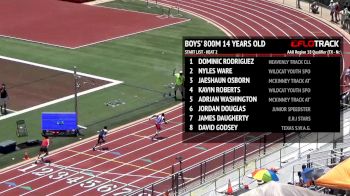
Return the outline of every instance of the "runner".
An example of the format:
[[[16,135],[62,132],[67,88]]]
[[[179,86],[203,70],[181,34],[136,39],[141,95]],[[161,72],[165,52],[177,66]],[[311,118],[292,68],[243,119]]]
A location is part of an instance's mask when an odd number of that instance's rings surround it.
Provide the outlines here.
[[[97,146],[99,145],[101,148],[101,144],[105,142],[105,138],[108,132],[107,127],[108,126],[104,126],[104,128],[99,131],[99,133],[97,143],[93,148],[93,151],[95,151]]]
[[[35,160],[35,164],[37,164],[39,160],[39,158],[41,158],[41,162],[44,163],[44,157],[47,156],[48,156],[49,152],[48,154],[48,149],[50,142],[48,136],[45,135],[43,141],[42,141],[38,156],[36,162]],[[40,156],[44,153],[46,154],[44,156]]]
[[[166,125],[167,123],[167,122],[165,118],[165,114],[163,113],[159,115],[154,115],[149,119],[155,118],[156,133],[151,139],[152,141],[157,140],[159,133],[161,129],[161,124],[165,123]]]

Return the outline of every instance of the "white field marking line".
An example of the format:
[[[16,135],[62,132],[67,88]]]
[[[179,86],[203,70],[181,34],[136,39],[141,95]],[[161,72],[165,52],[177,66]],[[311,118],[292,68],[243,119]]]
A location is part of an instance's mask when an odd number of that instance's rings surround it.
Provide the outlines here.
[[[17,111],[7,108],[6,109],[6,110],[11,112],[15,112]]]
[[[52,156],[63,152],[63,149],[70,148],[74,148],[85,144],[94,140],[96,140],[96,136],[92,136],[90,137],[85,139],[81,141],[76,142],[52,151],[49,156]],[[109,131],[109,135],[113,135],[114,133],[118,133],[134,126],[142,124],[147,120],[150,118],[146,117],[136,121],[114,128]],[[37,158],[31,158],[30,160],[15,164],[15,165],[4,168],[0,170],[0,174],[10,172],[14,169],[19,169],[17,168],[23,167],[35,160]],[[165,110],[161,111],[160,113],[165,112],[163,113],[167,112],[168,114],[182,108],[182,104],[181,103]],[[83,152],[87,152],[89,150],[87,150]]]
[[[230,10],[226,9],[227,11],[233,13],[238,13],[233,11],[236,10],[245,13],[246,15],[250,15],[254,17],[256,17],[265,22],[269,24],[274,27],[280,31],[288,37],[290,37],[291,36],[287,33],[281,28],[276,25],[270,21],[269,21],[262,17],[255,15],[251,12],[245,11],[246,10],[236,8],[232,6],[221,4],[222,5],[226,7],[230,8]],[[268,31],[275,37],[277,38],[277,36],[270,30],[264,26],[262,27],[264,28]],[[264,13],[258,12],[265,16],[270,17]],[[213,2],[208,0],[205,1],[218,4],[217,2]],[[263,26],[262,25],[254,20],[253,21],[261,26]]]
[[[105,154],[109,153],[109,151],[102,153],[83,160],[75,163],[70,166],[72,166],[76,165],[95,158]],[[126,144],[118,147],[119,148],[111,149],[114,150],[124,147],[142,140],[145,138],[142,138]],[[17,187],[23,185],[48,176],[49,175],[44,175],[40,177],[26,182],[19,185]],[[126,135],[110,142],[104,143],[106,144],[122,139],[126,137],[128,137],[131,135]],[[173,128],[178,126],[180,125],[176,125],[163,130],[161,133],[172,129]],[[18,175],[16,177],[9,179],[5,180],[7,181],[12,180],[19,177],[27,174],[28,173],[24,173],[26,174]],[[106,161],[94,166],[86,169],[90,169],[105,163],[109,162],[110,161]],[[3,193],[11,190],[15,188],[14,186],[13,188],[5,190],[1,192],[0,193]],[[139,149],[142,149],[152,145],[156,143],[152,143],[149,145],[147,145]],[[60,162],[69,158],[69,157],[68,157],[55,162],[57,163]],[[148,127],[144,129],[137,131],[140,132],[148,129],[151,127]],[[118,158],[126,155],[130,153],[127,153],[117,157]],[[60,171],[62,170],[58,170],[50,174],[52,174],[56,173]],[[37,169],[30,171],[32,172],[38,170],[42,168],[38,168]],[[79,155],[80,154],[73,154],[75,155],[69,156],[72,157]],[[174,118],[177,118],[181,116],[183,116],[183,114],[182,114]],[[85,152],[91,150],[91,149],[87,150],[82,152]],[[34,191],[36,190],[31,190]]]
[[[169,17],[166,15],[158,15],[160,16],[155,16],[160,19],[165,19]]]
[[[124,154],[118,157],[105,161],[93,166],[82,170],[89,170],[91,169],[107,163],[110,163],[110,161],[133,153],[142,149],[144,149],[151,146],[155,144],[155,142],[152,143],[137,149]],[[123,164],[119,166],[101,173],[91,178],[89,178],[80,182],[81,183],[98,176],[108,173],[108,172],[120,167],[127,165],[135,161],[135,160],[130,162],[124,163]],[[62,180],[64,180],[67,178],[62,178],[62,179],[49,183],[48,183],[41,187],[23,194],[21,195],[25,195],[31,192],[36,191],[47,186],[54,184]],[[170,130],[179,126],[181,125],[176,125],[171,127],[170,127],[161,131],[161,133],[167,131],[165,130]],[[144,139],[143,137],[142,139],[140,139],[122,146],[121,147],[127,146],[130,144],[135,143]],[[182,134],[182,132],[180,132],[175,134],[168,138],[171,138],[176,136]],[[61,190],[59,191],[64,190],[70,187],[75,185],[76,184],[69,186],[59,189]],[[138,160],[148,156],[151,154],[147,154],[142,157],[141,156]],[[98,157],[96,156],[91,157],[93,158],[85,159],[85,161],[91,159]],[[109,182],[119,182],[114,180],[113,180],[109,180]],[[173,146],[182,142],[177,142],[177,143],[170,145]],[[55,172],[54,173],[61,171],[59,170]],[[35,181],[37,179],[35,179],[31,181]],[[192,138],[199,136],[197,135]],[[75,175],[71,175],[70,177],[74,176]],[[162,148],[161,150],[157,150],[159,151],[163,150]],[[75,165],[77,164],[72,164]],[[55,193],[58,191],[54,192]]]
[[[17,37],[13,36],[6,35],[0,34],[0,36],[6,38],[19,40],[33,43],[45,45],[57,47],[68,49],[74,49],[73,47],[69,47],[61,45],[53,44],[45,42],[38,41],[22,38]]]
[[[183,7],[187,7],[193,10],[199,10],[199,11],[207,13],[209,15],[213,16],[213,18],[217,18],[221,20],[226,22],[234,27],[240,31],[244,34],[249,38],[250,38],[250,35],[245,32],[245,31],[235,24],[217,15],[207,11],[202,10],[198,8],[195,8],[195,6],[191,6],[182,4]],[[170,1],[164,0],[164,2],[168,2],[173,3]],[[198,4],[194,4],[192,5],[196,5]],[[187,3],[190,4],[192,3]]]
[[[0,117],[0,120],[2,120],[16,116],[24,113],[42,108],[51,105],[68,100],[74,98],[74,94],[72,94],[58,99],[47,102],[22,110],[3,116]],[[114,86],[124,82],[116,80],[115,80],[103,77],[93,75],[79,72],[76,73],[79,75],[84,76],[101,80],[104,80],[112,83],[110,83],[97,87],[81,92],[78,93],[77,96],[81,96],[90,93],[104,89],[113,86]],[[71,70],[64,69],[36,63],[22,60],[3,56],[0,56],[1,59],[22,63],[30,65],[48,69],[64,72],[73,74],[74,72]]]
[[[88,5],[95,5],[105,3],[115,1],[113,0],[95,0],[95,1],[83,3],[83,4]]]
[[[81,174],[85,174],[84,172],[101,173],[104,171],[93,170],[89,170],[81,171],[84,169],[68,166],[59,165],[55,164],[48,165],[51,166],[66,170]],[[136,177],[146,177],[160,179],[165,178],[163,177],[159,176],[154,176],[136,175],[129,175],[127,176]],[[118,175],[116,176],[124,175],[121,173],[115,173],[109,172],[105,174],[114,175]],[[96,176],[99,178],[110,181],[111,180],[100,176]],[[127,183],[120,182],[119,183],[127,185],[125,184]],[[116,182],[118,181],[113,181]]]
[[[77,49],[88,46],[117,39],[145,32],[161,28],[180,23],[180,22],[177,22],[178,23],[174,23],[163,26],[158,27],[149,29],[142,31],[135,32],[130,34],[122,35],[124,36],[119,36],[112,38],[107,39],[96,42],[91,42],[91,43],[78,46],[74,47],[68,47],[63,45],[53,44],[46,42],[37,41],[13,36],[4,35],[0,34],[0,36],[7,38],[15,39],[30,42],[35,43],[52,46],[57,47],[59,47],[69,49]],[[139,13],[151,15],[159,15],[157,14],[148,13],[144,12],[134,11],[124,9],[108,7],[98,5],[94,5],[92,6],[106,9],[110,9],[126,11]],[[184,21],[180,21],[182,22],[186,22],[190,20],[189,19],[185,20],[184,18]]]
[[[98,44],[104,42],[110,41],[122,38],[127,37],[138,34],[146,32],[163,28],[170,26],[175,25],[186,22],[190,21],[190,19],[186,19],[178,22],[168,24],[156,27],[147,29],[140,31],[138,31],[131,33],[119,36],[114,37],[99,41],[95,42],[92,42],[88,44],[83,45],[73,48],[74,49],[78,49],[84,47],[93,45]]]
[[[211,148],[206,151],[203,151],[187,158],[183,160],[183,163],[198,156],[213,150],[224,145],[225,145],[229,144],[227,143],[226,142],[219,145],[217,145]],[[124,175],[126,175],[135,172],[139,170],[143,169],[143,167],[147,167],[150,165],[154,164],[172,156],[174,156],[175,155],[170,155],[154,162],[144,166],[136,170],[130,172]],[[202,142],[193,146],[191,146],[192,148],[202,144],[207,142],[218,137],[220,137],[226,134],[227,134],[227,132],[213,138],[209,139],[204,142]],[[157,172],[162,172],[167,169],[169,168],[170,170],[171,166],[169,166],[167,167],[162,169],[158,171],[151,174],[149,175],[153,175],[159,173]],[[229,141],[230,142],[236,140],[249,134],[249,133],[250,132],[246,133]],[[123,188],[125,187],[120,187],[116,189],[106,193],[102,195],[102,196],[118,190],[119,188]],[[139,179],[128,184],[133,184],[144,179],[145,178],[140,178],[142,179]],[[184,150],[178,152],[176,153],[181,153],[189,149],[184,149]],[[121,177],[116,177],[118,178],[114,178],[113,180],[119,179]],[[77,194],[78,195],[82,193]],[[85,190],[84,192],[86,192]]]
[[[120,8],[114,7],[110,7],[99,5],[94,5],[94,7],[98,7],[101,8],[114,10],[121,11],[132,12],[142,14],[150,15],[155,16],[159,16],[159,14],[150,13],[133,10],[131,10]],[[174,18],[184,19],[186,18],[176,17]]]
[[[77,162],[71,165],[72,166],[79,164],[97,157],[105,154],[109,153],[108,151],[103,153],[102,153],[84,160]],[[132,142],[111,150],[116,150],[116,149],[124,147],[137,142],[143,140],[143,138],[141,139],[139,139]],[[130,136],[131,135],[126,135],[124,136],[106,143],[104,144],[108,144]],[[15,179],[22,176],[26,175],[28,173],[23,173],[25,174],[18,175],[5,181],[4,182]],[[70,158],[73,157],[77,156],[79,154],[74,154],[74,155],[64,158],[56,162],[57,163]],[[22,185],[39,179],[48,176],[46,175],[41,177],[40,177],[24,183]],[[177,124],[176,126],[170,127],[160,132],[164,132],[178,126]],[[147,127],[138,131],[139,132],[149,129],[151,127]],[[33,170],[30,172],[36,171],[40,169],[42,169],[42,167],[40,167],[38,168]],[[16,187],[14,187],[1,192],[0,193],[6,192],[14,188]],[[82,151],[85,152],[89,151],[92,149],[87,149],[89,150]],[[51,174],[58,172],[62,170],[59,170],[54,172]],[[175,118],[181,117],[182,115],[182,114],[176,117]],[[127,155],[129,153],[122,155],[123,156]],[[0,184],[3,183],[2,181]],[[147,146],[143,147],[144,148]],[[107,162],[109,161],[104,161]],[[86,168],[89,169],[91,168]],[[153,142],[152,144],[154,144]]]
[[[0,36],[7,38],[20,40],[29,42],[41,44],[51,46],[64,48],[69,49],[77,49],[88,46],[94,45],[100,43],[109,41],[125,37],[141,33],[154,30],[157,29],[173,25],[177,25],[176,24],[189,21],[191,19],[184,19],[184,20],[179,22],[173,23],[166,25],[140,31],[128,34],[122,36],[118,36],[111,38],[95,42],[91,42],[87,44],[80,45],[75,47],[70,47],[62,45],[47,43],[49,42],[44,42],[38,41],[22,38],[17,37],[13,36],[4,35],[0,34]],[[149,13],[134,11],[124,9],[114,8],[102,6],[93,5],[96,7],[107,9],[123,10],[124,11],[134,12],[152,15],[158,15],[156,14]]]
[[[48,69],[58,71],[67,73],[74,74],[74,71],[72,70],[65,69],[52,66],[41,64],[33,62],[23,60],[10,57],[2,56],[0,54],[0,58],[2,59],[16,62],[30,65],[34,66]],[[122,83],[123,81],[116,80],[108,78],[95,75],[85,73],[77,72],[77,75],[82,76],[88,77],[92,78],[106,81],[114,83]]]
[[[1,118],[0,116],[0,120],[3,120],[9,118],[35,110],[48,106],[61,102],[69,100],[74,98],[74,95],[71,95],[64,97],[51,101],[28,108],[21,110],[17,112],[2,116]],[[78,97],[83,95],[87,94],[104,89],[110,87],[120,84],[121,83],[108,83],[108,84],[91,89],[81,92],[77,94]]]
[[[181,8],[181,11],[184,12],[188,13],[199,18],[200,18],[208,23],[209,23],[216,27],[222,31],[228,36],[231,37],[231,36],[236,37],[234,33],[229,30],[229,29],[212,19],[205,16],[189,10],[184,8]],[[159,5],[166,6],[168,7],[172,5],[162,2],[158,2]],[[145,1],[147,0],[143,0]]]
[[[78,127],[83,129],[87,129],[87,127],[80,125],[78,125]]]
[[[122,176],[112,179],[111,181],[114,181],[120,178],[132,173],[136,171],[138,171],[147,167],[154,164],[166,159],[172,156],[174,156],[174,154],[171,154],[151,163],[144,166],[138,168],[127,173],[122,175]],[[129,164],[138,161],[143,158],[157,153],[165,150],[172,147],[182,143],[182,141],[174,143],[172,145],[166,146],[166,147],[153,152],[147,155],[145,155],[129,162],[127,163]],[[117,169],[126,165],[127,164],[123,164],[117,167],[106,171],[107,172]],[[227,133],[224,133],[220,135],[213,138],[209,139],[205,141],[206,142],[226,134]],[[79,195],[83,193],[87,192],[93,189],[93,188],[88,189],[75,195]],[[71,187],[73,186],[69,186],[54,192],[56,193]],[[176,153],[180,153],[188,150],[191,148],[186,148]],[[159,170],[149,175],[153,175],[154,173],[158,173],[162,171],[164,171],[164,169],[160,170]],[[194,136],[183,141],[185,141],[194,138],[198,135],[195,136]],[[205,143],[203,142],[201,143],[199,143],[191,147],[194,147],[203,143]],[[96,188],[106,183],[101,183],[103,184],[98,185],[95,187],[94,188]],[[202,135],[206,133],[201,133],[200,135]],[[120,187],[122,188],[126,187],[124,186],[125,187]],[[50,193],[48,196],[51,195]],[[102,174],[97,175],[98,176]]]
[[[263,35],[258,31],[250,25],[246,23],[242,20],[237,19],[237,18],[223,12],[217,10],[219,10],[220,9],[230,11],[221,7],[206,3],[204,3],[200,1],[194,1],[192,2],[199,2],[197,3],[192,3],[191,4],[192,0],[191,2],[187,2],[187,4],[196,6],[202,8],[204,9],[202,10],[208,10],[212,11],[209,13],[213,13],[215,12],[225,16],[229,18],[237,21],[250,28],[250,30],[252,30],[258,35],[261,37],[263,37]],[[248,20],[249,21],[251,21],[264,28],[268,31],[273,35],[274,35],[273,33],[268,30],[267,29],[267,28],[257,23],[245,16],[237,12],[234,13]],[[209,7],[214,7],[219,9],[213,9]],[[243,30],[239,28],[242,32],[244,32]],[[187,6],[183,4],[182,6]],[[202,4],[204,5],[199,5]]]
[[[273,17],[267,14],[270,12],[288,20],[292,22],[295,22],[289,18],[285,17],[284,15],[280,14],[277,12],[273,12],[270,10],[266,9],[262,7],[259,7],[259,10],[264,10],[267,12],[263,14],[266,16],[267,16],[272,19],[277,21],[282,24],[283,24],[299,35],[300,37],[304,37],[301,33],[294,28],[287,24],[287,23],[280,20],[275,17]],[[252,4],[249,4],[244,2],[234,3],[236,4],[226,1],[223,2],[233,5],[237,7],[237,6],[242,8],[243,9],[248,9],[252,7]],[[296,24],[307,31],[311,34],[315,36],[316,37],[313,33],[304,27],[299,24]],[[253,10],[259,13],[263,13],[264,12]],[[258,2],[254,2],[254,5],[259,4]],[[244,4],[248,6],[241,5]],[[222,5],[224,5],[223,3]]]

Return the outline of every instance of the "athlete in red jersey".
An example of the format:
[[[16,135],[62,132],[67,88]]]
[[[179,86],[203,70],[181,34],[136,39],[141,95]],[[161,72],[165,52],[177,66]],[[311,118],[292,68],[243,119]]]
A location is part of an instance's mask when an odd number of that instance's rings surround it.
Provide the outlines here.
[[[39,158],[41,158],[41,161],[44,162],[44,159],[43,158],[48,155],[48,148],[50,144],[50,140],[49,140],[48,136],[44,136],[44,138],[41,144],[40,150],[38,156],[37,161],[36,159],[35,163],[38,163]],[[42,156],[41,156],[44,152],[46,154]]]

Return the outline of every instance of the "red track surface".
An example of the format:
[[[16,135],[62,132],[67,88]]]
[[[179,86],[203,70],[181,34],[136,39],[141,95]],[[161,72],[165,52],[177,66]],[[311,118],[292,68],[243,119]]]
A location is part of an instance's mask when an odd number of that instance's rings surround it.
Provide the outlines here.
[[[330,37],[334,36],[339,37],[343,37],[342,33],[347,33],[344,31],[341,33],[324,22],[307,14],[301,12],[273,2],[264,0],[243,0],[245,1],[237,0],[190,0],[186,1],[180,1],[180,10],[185,10],[199,15],[211,21],[226,30],[228,34],[234,37],[248,36],[249,37],[275,37],[279,36],[292,37]],[[343,70],[350,67],[350,41],[344,37],[343,50],[344,67],[342,67],[341,73],[344,74]],[[158,0],[158,2],[173,6],[177,6],[177,1],[167,0]],[[343,92],[349,89],[347,88],[343,88]],[[343,85],[343,79],[339,84]]]
[[[89,139],[80,144],[65,148],[58,152],[51,155],[49,159],[53,162],[51,165],[26,163],[7,171],[0,173],[0,195],[81,195],[85,194],[90,195],[113,194],[131,191],[155,182],[161,178],[169,176],[171,172],[171,165],[176,163],[175,158],[178,154],[184,157],[183,167],[187,168],[222,152],[230,149],[242,141],[239,139],[250,134],[232,134],[224,133],[215,137],[224,139],[231,138],[232,143],[189,143],[187,144],[182,142],[182,108],[178,107],[166,113],[171,123],[164,125],[161,135],[164,139],[159,141],[153,142],[149,139],[154,133],[154,129],[153,121],[145,120],[114,131],[108,135],[108,141],[105,145],[109,147],[109,151],[92,151],[92,147],[95,143],[96,138]],[[70,184],[68,179],[76,178],[80,178],[75,182]],[[259,144],[251,146],[251,151],[256,150]],[[251,136],[263,135],[261,133],[250,133]],[[209,142],[216,138],[209,138],[205,140]],[[206,148],[208,150],[200,150],[198,146]],[[106,191],[109,186],[114,188],[110,191]],[[201,138],[204,135],[198,135],[193,137]],[[90,175],[85,172],[87,170],[91,171]],[[26,190],[25,187],[29,187],[33,190]],[[242,156],[242,154],[237,153],[237,157]],[[146,161],[141,159],[148,159],[152,161]],[[115,152],[122,154],[117,156]]]
[[[142,13],[116,9],[84,5],[57,0],[0,0],[0,35],[20,39],[63,47],[71,48],[75,48],[93,44],[154,29],[186,21],[184,19],[176,18],[172,18],[162,19],[153,14]]]
[[[165,125],[162,134],[166,139],[152,143],[148,137],[155,133],[152,122],[144,121],[116,130],[108,136],[108,142],[109,152],[94,152],[90,149],[94,144],[96,138],[89,139],[52,155],[51,159],[55,163],[50,166],[38,165],[24,171],[23,169],[32,165],[27,163],[18,167],[0,173],[0,195],[99,195],[103,194],[110,195],[122,195],[126,192],[142,187],[170,174],[171,165],[175,163],[176,154],[184,157],[184,168],[188,167],[237,145],[234,141],[239,135],[223,133],[220,137],[232,137],[233,143],[208,143],[198,144],[182,142],[181,132],[182,112],[181,107],[166,113],[173,122]],[[326,24],[300,12],[270,2],[246,0],[247,1],[229,0],[218,1],[212,0],[190,0],[181,2],[181,8],[209,19],[222,27],[233,36],[305,36],[342,36]],[[344,40],[344,52],[349,52],[349,40]],[[176,6],[177,1],[160,0],[162,2]],[[347,68],[349,64],[349,55],[345,54],[344,63]],[[82,177],[71,183],[67,183],[67,178],[71,179],[75,177]],[[82,173],[83,169],[93,170],[92,174]],[[24,186],[31,186],[32,191],[25,190]],[[204,147],[209,150],[200,150],[194,146]],[[251,151],[259,146],[250,146]],[[257,133],[248,133],[254,136],[260,135]],[[113,154],[116,150],[120,156]],[[141,160],[145,158],[152,161]]]

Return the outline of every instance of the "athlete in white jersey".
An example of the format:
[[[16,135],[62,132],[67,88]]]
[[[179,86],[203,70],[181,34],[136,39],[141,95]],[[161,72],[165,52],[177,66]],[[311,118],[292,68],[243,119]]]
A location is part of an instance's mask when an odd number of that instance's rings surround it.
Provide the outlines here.
[[[155,140],[157,140],[157,138],[161,129],[161,125],[164,123],[166,124],[167,122],[165,118],[165,114],[163,113],[159,115],[155,115],[150,118],[155,118],[156,134],[150,139]]]

